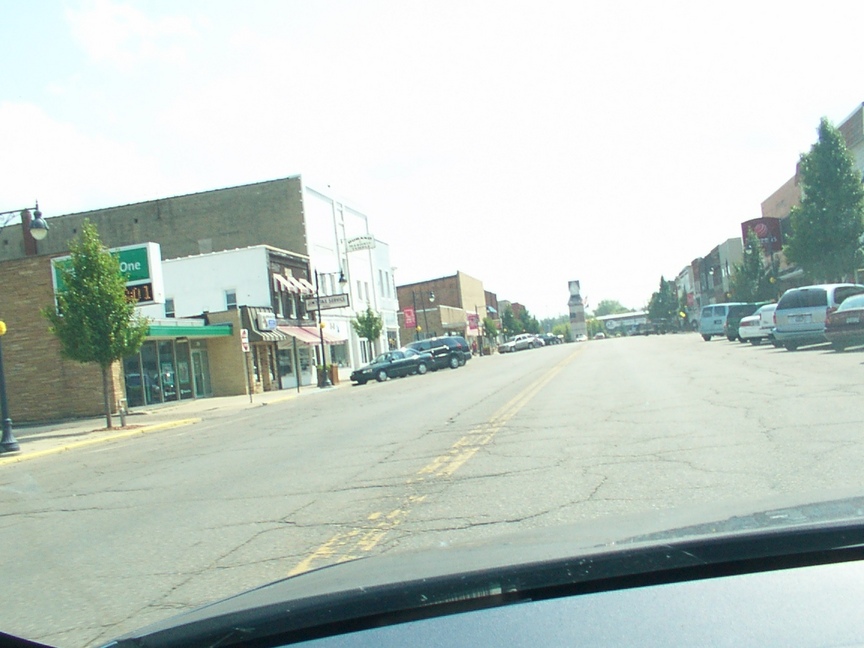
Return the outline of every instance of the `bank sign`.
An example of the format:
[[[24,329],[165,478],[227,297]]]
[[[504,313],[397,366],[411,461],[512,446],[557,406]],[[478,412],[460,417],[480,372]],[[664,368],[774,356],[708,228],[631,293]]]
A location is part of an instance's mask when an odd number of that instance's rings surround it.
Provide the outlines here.
[[[119,260],[121,272],[126,276],[126,294],[139,305],[145,305],[159,303],[164,303],[164,284],[161,263],[161,249],[158,243],[149,242],[145,243],[110,249],[109,252]],[[71,268],[71,256],[52,258],[52,274],[55,293],[63,292],[66,288],[59,271],[60,267]]]

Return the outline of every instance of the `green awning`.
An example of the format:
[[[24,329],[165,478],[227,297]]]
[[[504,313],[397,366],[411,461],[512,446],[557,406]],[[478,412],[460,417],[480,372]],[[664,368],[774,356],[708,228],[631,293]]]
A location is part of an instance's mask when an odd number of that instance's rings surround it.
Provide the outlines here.
[[[148,338],[167,338],[190,337],[203,338],[231,336],[233,332],[231,323],[226,324],[195,326],[182,326],[152,325],[148,327]]]

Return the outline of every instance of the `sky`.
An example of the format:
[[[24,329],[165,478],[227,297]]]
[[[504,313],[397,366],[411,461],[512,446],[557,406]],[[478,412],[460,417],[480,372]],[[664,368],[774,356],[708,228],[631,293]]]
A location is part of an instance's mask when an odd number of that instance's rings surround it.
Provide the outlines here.
[[[659,284],[726,239],[740,236],[740,222],[761,216],[759,204],[794,174],[796,162],[813,144],[821,116],[839,125],[864,99],[860,38],[864,2],[654,2],[335,0],[0,0],[0,212],[38,203],[47,217],[297,175],[333,191],[369,217],[372,234],[389,244],[398,284],[466,272],[503,299],[522,303],[538,318],[567,313],[568,281],[578,279],[590,307],[607,298],[641,309]]]

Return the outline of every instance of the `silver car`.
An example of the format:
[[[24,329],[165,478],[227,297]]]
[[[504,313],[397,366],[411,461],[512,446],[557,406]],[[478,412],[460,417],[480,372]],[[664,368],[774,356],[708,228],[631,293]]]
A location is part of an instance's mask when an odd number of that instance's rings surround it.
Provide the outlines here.
[[[775,323],[774,336],[777,343],[791,352],[803,345],[828,342],[824,334],[826,315],[834,311],[848,296],[864,293],[864,285],[843,283],[814,285],[790,289],[783,294],[777,305],[774,316]]]

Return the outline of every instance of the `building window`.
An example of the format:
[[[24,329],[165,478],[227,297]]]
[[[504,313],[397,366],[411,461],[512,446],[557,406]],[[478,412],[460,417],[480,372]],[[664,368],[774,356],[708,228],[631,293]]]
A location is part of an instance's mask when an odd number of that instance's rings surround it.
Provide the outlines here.
[[[166,298],[164,303],[165,317],[168,318],[175,318],[175,306],[173,298]]]
[[[237,310],[237,303],[236,290],[225,290],[226,308],[228,310]]]

